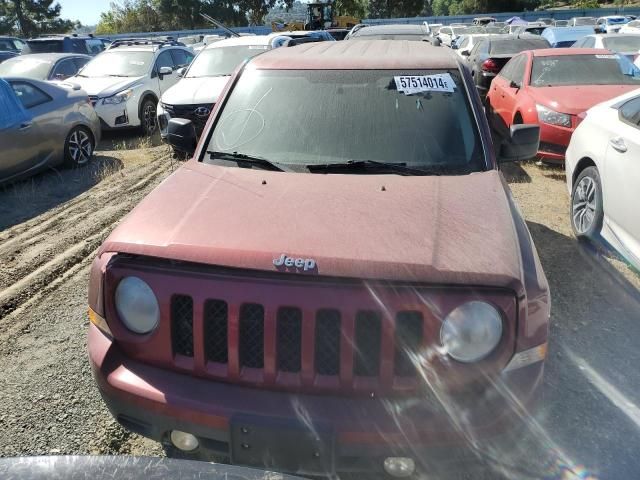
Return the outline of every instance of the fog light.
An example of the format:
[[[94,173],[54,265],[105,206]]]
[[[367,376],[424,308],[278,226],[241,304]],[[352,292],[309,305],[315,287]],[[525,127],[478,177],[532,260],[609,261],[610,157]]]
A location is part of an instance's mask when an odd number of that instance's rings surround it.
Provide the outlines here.
[[[195,450],[198,447],[199,443],[196,437],[192,434],[176,430],[172,430],[170,436],[171,441],[175,447],[181,450],[186,452]]]
[[[415,469],[415,463],[412,458],[404,457],[389,457],[384,460],[384,468],[387,474],[398,478],[402,478],[410,476],[414,473]]]

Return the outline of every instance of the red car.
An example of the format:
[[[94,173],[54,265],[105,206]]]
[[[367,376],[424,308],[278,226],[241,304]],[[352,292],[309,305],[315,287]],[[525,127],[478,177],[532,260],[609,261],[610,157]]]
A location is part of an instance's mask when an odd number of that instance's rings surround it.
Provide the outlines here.
[[[89,355],[98,386],[113,416],[128,429],[161,442],[171,452],[199,459],[225,458],[239,465],[262,466],[294,473],[324,475],[350,471],[387,473],[396,477],[458,465],[463,454],[476,458],[469,444],[488,444],[518,427],[523,408],[535,405],[541,383],[548,336],[550,300],[547,282],[529,232],[498,169],[484,112],[468,70],[452,51],[420,42],[368,40],[318,43],[273,49],[240,66],[213,110],[196,149],[192,121],[173,117],[167,126],[170,145],[194,156],[142,201],[105,241],[91,269]],[[533,157],[538,148],[538,125],[519,125],[497,155],[501,162]]]
[[[538,154],[543,160],[562,163],[573,131],[581,120],[580,114],[597,104],[634,89],[640,87],[640,71],[624,56],[601,49],[561,48],[526,51],[512,58],[493,81],[489,91],[487,108],[493,123],[498,128],[515,124],[540,124],[540,145]]]

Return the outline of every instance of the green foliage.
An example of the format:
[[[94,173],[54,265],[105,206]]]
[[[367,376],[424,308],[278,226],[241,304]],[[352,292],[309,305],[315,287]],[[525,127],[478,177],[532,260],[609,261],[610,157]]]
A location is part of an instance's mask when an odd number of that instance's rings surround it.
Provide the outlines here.
[[[599,8],[599,5],[597,0],[575,0],[572,4],[573,7],[577,8],[590,9]]]
[[[369,0],[336,0],[334,3],[334,11],[337,16],[352,16],[361,19],[366,17],[368,10]]]
[[[54,0],[0,0],[0,34],[18,34],[25,37],[30,37],[48,33],[66,33],[70,31],[74,28],[80,26],[79,22],[61,19],[60,14],[61,6],[57,3],[54,4]]]

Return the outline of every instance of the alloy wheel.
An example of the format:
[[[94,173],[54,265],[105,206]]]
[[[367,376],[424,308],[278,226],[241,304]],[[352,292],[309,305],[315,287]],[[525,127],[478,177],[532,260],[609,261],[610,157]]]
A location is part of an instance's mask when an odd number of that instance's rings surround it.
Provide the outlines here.
[[[147,102],[143,108],[143,124],[145,132],[150,135],[154,133],[157,127],[156,108],[155,104],[151,102]]]
[[[584,176],[576,186],[574,195],[572,201],[572,214],[574,226],[579,233],[583,234],[590,229],[596,217],[596,194],[597,186],[594,180],[588,176]]]
[[[80,165],[87,163],[91,158],[93,151],[93,145],[90,137],[83,129],[76,129],[71,134],[69,138],[68,145],[69,153],[75,164]]]

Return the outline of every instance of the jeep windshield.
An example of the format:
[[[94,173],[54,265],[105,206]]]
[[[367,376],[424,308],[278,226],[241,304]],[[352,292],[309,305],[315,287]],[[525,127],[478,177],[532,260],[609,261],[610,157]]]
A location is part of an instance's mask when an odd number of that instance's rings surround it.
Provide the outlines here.
[[[150,69],[150,65],[153,59],[153,53],[150,51],[105,51],[89,62],[80,72],[79,76],[86,77],[106,77],[110,76],[125,77],[136,77],[145,75]]]
[[[204,158],[205,163],[221,163],[221,153],[258,157],[300,171],[311,171],[322,173],[397,173],[401,163],[406,173],[411,169],[442,174],[457,174],[486,170],[486,164],[476,121],[469,104],[467,94],[458,71],[431,70],[409,71],[372,70],[326,71],[258,70],[246,69],[231,92],[208,141],[207,151],[219,153]],[[452,92],[430,90],[427,82],[441,74],[452,80]],[[415,93],[403,93],[395,78],[415,87]],[[353,168],[335,168],[340,163],[353,165]],[[391,169],[379,164],[395,164]]]
[[[242,45],[240,46],[233,46],[212,48],[203,50],[195,59],[184,77],[190,78],[231,75],[239,64],[245,60],[264,52],[269,49],[267,45]]]

